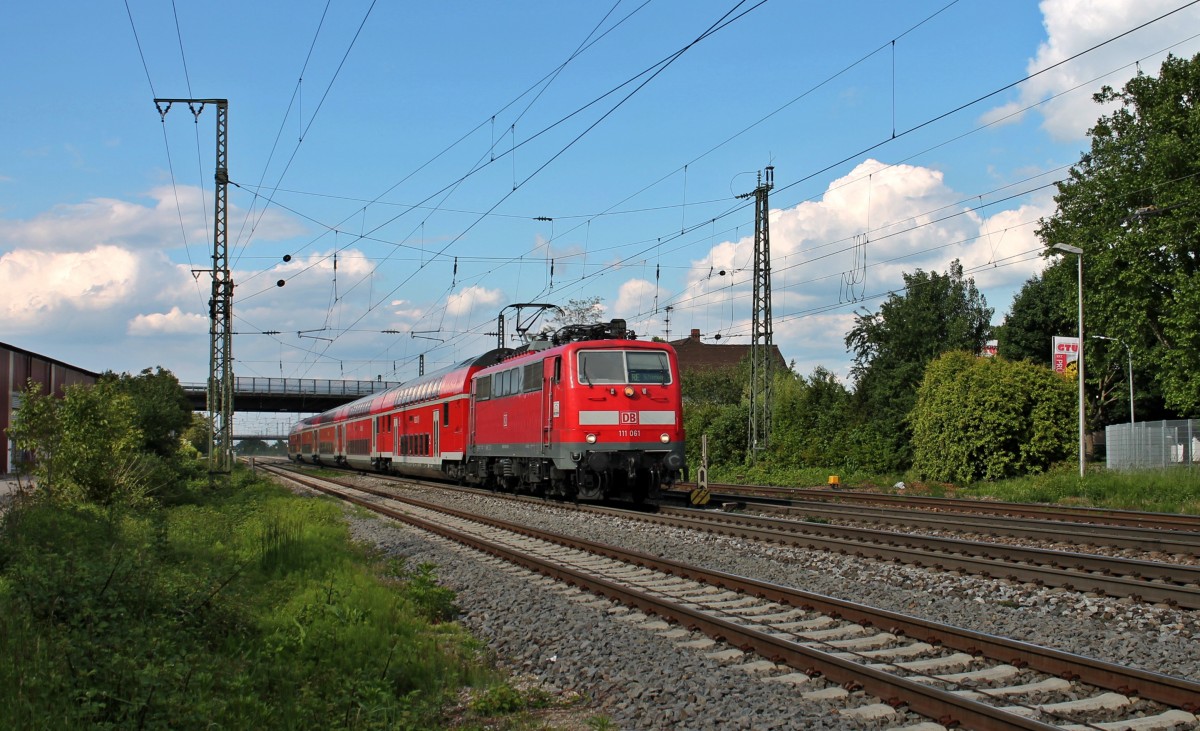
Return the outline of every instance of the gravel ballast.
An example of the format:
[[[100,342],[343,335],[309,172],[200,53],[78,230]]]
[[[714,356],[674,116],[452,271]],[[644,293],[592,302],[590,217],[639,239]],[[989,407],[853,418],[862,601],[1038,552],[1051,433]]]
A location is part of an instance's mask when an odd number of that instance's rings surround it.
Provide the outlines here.
[[[917,716],[885,713],[877,720],[851,719],[841,710],[878,702],[863,693],[825,703],[803,699],[802,694],[827,687],[819,678],[798,688],[763,680],[735,664],[725,664],[708,655],[725,647],[695,650],[630,620],[625,609],[512,568],[440,538],[384,520],[351,517],[353,537],[414,561],[435,563],[440,580],[458,593],[463,623],[485,641],[505,668],[540,679],[546,690],[580,692],[621,729],[705,729],[891,728],[921,722]],[[1200,680],[1200,622],[1197,613],[1020,584],[678,530],[564,509],[551,503],[533,504],[438,490],[413,491],[423,499],[636,550],[984,632],[1009,637],[1151,671]]]

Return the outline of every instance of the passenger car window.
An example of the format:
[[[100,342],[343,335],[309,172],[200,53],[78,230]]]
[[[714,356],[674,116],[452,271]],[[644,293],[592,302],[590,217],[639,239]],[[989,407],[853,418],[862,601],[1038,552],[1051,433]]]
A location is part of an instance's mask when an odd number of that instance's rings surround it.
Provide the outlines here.
[[[541,390],[541,377],[542,363],[540,361],[528,364],[523,367],[523,392],[527,393],[534,392]]]

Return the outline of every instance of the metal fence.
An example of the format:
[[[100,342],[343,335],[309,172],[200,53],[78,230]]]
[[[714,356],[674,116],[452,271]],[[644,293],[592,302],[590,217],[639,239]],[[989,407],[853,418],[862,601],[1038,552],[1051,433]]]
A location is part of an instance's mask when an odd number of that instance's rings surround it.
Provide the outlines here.
[[[1170,420],[1112,425],[1105,427],[1106,453],[1106,466],[1110,469],[1123,470],[1179,467],[1200,468],[1200,420]]]

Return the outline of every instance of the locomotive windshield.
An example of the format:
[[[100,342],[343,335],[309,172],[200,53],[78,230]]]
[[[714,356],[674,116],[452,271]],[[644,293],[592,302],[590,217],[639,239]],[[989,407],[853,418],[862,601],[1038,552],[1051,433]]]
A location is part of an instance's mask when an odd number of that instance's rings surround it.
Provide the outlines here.
[[[671,382],[671,376],[667,354],[661,351],[623,351],[606,350],[602,351],[581,351],[578,356],[578,382],[591,385],[600,384],[666,384]]]

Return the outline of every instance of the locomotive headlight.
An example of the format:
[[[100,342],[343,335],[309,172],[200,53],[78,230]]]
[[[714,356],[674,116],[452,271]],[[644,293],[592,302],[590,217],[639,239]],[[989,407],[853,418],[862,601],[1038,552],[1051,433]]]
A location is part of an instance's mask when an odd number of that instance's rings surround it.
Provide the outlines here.
[[[660,441],[665,444],[669,442],[670,440],[670,435],[667,433],[662,433],[660,436]]]
[[[626,386],[624,389],[624,396],[632,398],[635,393],[635,389],[631,386]]]
[[[597,440],[597,436],[593,433],[586,434],[585,440],[590,444],[594,444]]]

